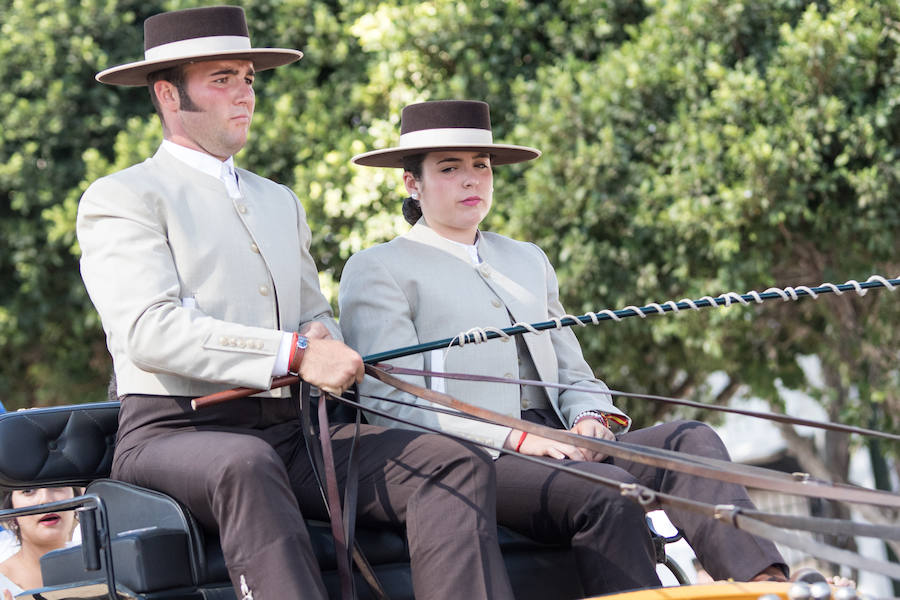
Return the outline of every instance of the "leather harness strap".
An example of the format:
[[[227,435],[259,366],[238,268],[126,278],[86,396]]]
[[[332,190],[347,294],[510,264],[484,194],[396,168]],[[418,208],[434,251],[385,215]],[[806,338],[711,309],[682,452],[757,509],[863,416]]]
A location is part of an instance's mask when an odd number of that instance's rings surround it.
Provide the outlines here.
[[[385,383],[423,399],[506,426],[554,440],[588,449],[594,452],[624,458],[657,467],[742,485],[786,493],[827,499],[895,507],[900,507],[900,496],[884,492],[849,486],[836,485],[814,479],[805,474],[799,480],[785,474],[776,475],[765,469],[671,451],[586,437],[536,424],[463,402],[446,394],[418,386],[393,376],[371,365],[365,365],[366,373]]]
[[[638,503],[646,510],[663,509],[673,507],[692,511],[762,537],[804,550],[809,555],[829,560],[841,557],[842,564],[890,576],[896,573],[897,566],[883,561],[861,556],[823,543],[811,543],[804,538],[781,531],[778,527],[805,530],[816,532],[867,536],[890,540],[900,536],[900,526],[877,525],[832,519],[763,513],[753,509],[728,505],[712,505],[652,490],[639,484],[624,483],[570,466],[564,461],[521,454],[502,448],[499,452],[515,456],[519,459],[545,465],[549,467],[595,483],[618,489],[622,495]],[[352,401],[341,397],[340,401],[365,411],[409,425],[416,425],[423,429],[488,448],[486,444],[467,440],[464,436],[442,432],[432,427],[417,424],[387,412]],[[418,405],[422,409],[444,411],[431,406]],[[774,535],[769,532],[775,528],[780,534]],[[766,523],[777,524],[774,528]]]
[[[339,492],[327,410],[327,395],[323,394],[318,403],[319,438],[324,464],[325,488],[329,511],[331,527],[341,585],[341,595],[343,600],[353,600],[356,596],[355,587],[349,560],[349,547]],[[357,482],[347,479],[347,488]]]
[[[460,373],[440,372],[400,367],[385,363],[380,363],[375,366],[390,374],[412,375],[469,381],[524,385],[569,390],[594,394],[653,400],[669,404],[755,417],[778,422],[848,433],[852,433],[895,441],[900,441],[900,435],[838,423],[810,420],[782,414],[729,407],[658,395],[627,392],[609,389],[601,390],[595,387],[581,386],[532,380]]]
[[[772,540],[792,547],[834,563],[856,568],[862,570],[887,576],[900,582],[900,565],[859,555],[853,552],[818,542],[812,538],[802,537],[785,531],[779,527],[773,526],[751,517],[738,514],[734,515],[734,526],[752,534]]]
[[[355,582],[347,555],[352,555],[353,560],[368,585],[373,596],[378,600],[390,600],[388,596],[354,537],[356,504],[358,484],[358,463],[356,449],[358,445],[360,416],[357,411],[356,425],[347,472],[344,506],[341,510],[334,459],[330,439],[330,430],[327,413],[327,396],[323,395],[318,402],[319,431],[312,426],[311,385],[301,381],[301,424],[308,455],[330,520],[343,599],[356,598]]]

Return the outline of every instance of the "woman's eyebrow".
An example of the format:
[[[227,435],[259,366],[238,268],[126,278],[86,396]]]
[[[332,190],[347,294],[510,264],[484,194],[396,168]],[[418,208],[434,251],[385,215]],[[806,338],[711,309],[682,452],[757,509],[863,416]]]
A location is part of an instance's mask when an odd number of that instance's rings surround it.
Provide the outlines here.
[[[449,157],[439,160],[438,160],[436,164],[440,164],[446,162],[461,162],[462,159],[455,157]],[[473,159],[479,159],[488,158],[491,156],[487,153],[481,153],[474,156]]]

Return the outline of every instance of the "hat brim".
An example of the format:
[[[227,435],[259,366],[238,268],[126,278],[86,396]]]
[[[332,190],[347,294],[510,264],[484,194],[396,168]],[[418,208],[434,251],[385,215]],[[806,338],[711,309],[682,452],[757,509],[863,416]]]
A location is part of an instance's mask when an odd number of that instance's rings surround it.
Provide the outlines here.
[[[144,60],[113,67],[102,71],[96,75],[96,80],[104,84],[128,86],[145,86],[147,82],[147,77],[150,73],[181,64],[200,61],[223,60],[248,60],[253,62],[255,71],[262,71],[291,63],[301,59],[303,54],[300,50],[272,48],[256,48],[230,51],[223,51],[195,54],[186,56],[155,60]]]
[[[429,152],[452,151],[478,152],[483,151],[491,155],[491,165],[501,165],[525,162],[538,158],[541,154],[539,150],[530,147],[501,144],[488,144],[486,145],[464,145],[442,146],[429,145],[417,146],[409,146],[371,151],[354,156],[351,160],[354,164],[375,167],[390,167],[401,168],[405,157]]]

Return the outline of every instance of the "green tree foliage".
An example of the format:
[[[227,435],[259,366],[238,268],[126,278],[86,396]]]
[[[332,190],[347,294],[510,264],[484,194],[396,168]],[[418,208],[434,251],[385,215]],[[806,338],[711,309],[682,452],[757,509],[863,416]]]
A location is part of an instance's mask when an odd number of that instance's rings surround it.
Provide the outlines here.
[[[293,187],[307,207],[325,290],[333,299],[342,265],[351,253],[402,232],[400,173],[352,167],[351,155],[396,142],[399,110],[410,101],[477,97],[491,103],[496,139],[540,147],[546,154],[534,163],[498,168],[492,229],[541,244],[558,267],[566,306],[572,313],[733,291],[897,275],[898,173],[900,6],[894,1],[713,0],[484,0],[380,1],[248,0],[245,4],[255,45],[297,47],[306,53],[301,63],[259,75],[253,136],[238,163]],[[110,368],[99,323],[78,277],[74,217],[80,193],[96,177],[141,160],[153,152],[162,134],[144,90],[105,87],[92,81],[95,71],[140,57],[142,19],[161,10],[198,5],[194,2],[104,0],[7,2],[3,11],[0,62],[7,84],[0,93],[0,218],[4,250],[0,258],[0,390],[12,407],[102,399]],[[897,296],[876,291],[863,298],[846,296],[629,320],[579,332],[591,364],[613,387],[723,401],[742,386],[779,405],[778,386],[804,390],[819,398],[833,419],[898,431]],[[626,406],[644,425],[664,416],[664,407],[631,401]],[[811,354],[822,362],[825,384],[810,381],[797,360]],[[838,478],[846,476],[846,439],[829,445]],[[705,388],[713,371],[728,375],[724,391]]]

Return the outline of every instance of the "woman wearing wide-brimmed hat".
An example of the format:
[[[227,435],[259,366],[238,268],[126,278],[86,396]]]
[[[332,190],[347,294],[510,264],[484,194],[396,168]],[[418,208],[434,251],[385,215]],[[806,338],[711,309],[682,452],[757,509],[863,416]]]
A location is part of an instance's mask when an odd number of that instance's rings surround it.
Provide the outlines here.
[[[435,101],[409,105],[402,111],[400,140],[396,147],[359,154],[352,162],[366,166],[402,168],[407,193],[402,212],[413,228],[393,240],[357,253],[345,264],[340,287],[340,323],[346,341],[364,355],[454,336],[473,327],[508,327],[514,322],[541,322],[564,315],[554,269],[539,246],[478,229],[493,203],[493,166],[529,161],[541,155],[535,148],[493,143],[488,105],[473,101]],[[595,388],[598,394],[438,378],[410,378],[415,382],[505,414],[590,436],[622,440],[724,458],[728,455],[717,435],[703,423],[679,422],[628,432],[629,418],[612,404],[604,383],[595,378],[570,328],[520,336],[398,359],[391,363],[431,371],[457,372],[540,380]],[[655,560],[642,509],[614,491],[506,454],[496,457],[498,522],[539,540],[572,542],[585,592],[589,595],[660,584],[654,568]],[[602,476],[708,502],[751,505],[745,490],[738,486],[659,470],[620,459],[599,457],[573,446],[520,431],[372,399],[378,397],[424,402],[368,378],[360,387],[372,406],[408,420],[524,454],[563,460]],[[717,578],[785,577],[785,566],[774,545],[685,511],[674,511],[669,516],[685,533],[706,569]],[[389,419],[369,416],[372,423],[402,427]]]

